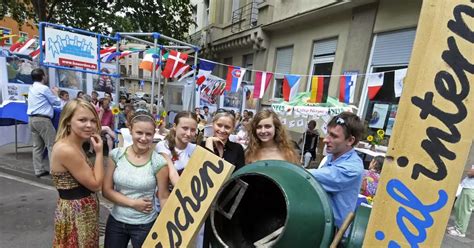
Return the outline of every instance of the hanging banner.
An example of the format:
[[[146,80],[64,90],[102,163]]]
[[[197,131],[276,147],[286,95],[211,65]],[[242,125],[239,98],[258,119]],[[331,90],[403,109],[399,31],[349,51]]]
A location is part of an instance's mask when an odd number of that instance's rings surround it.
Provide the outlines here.
[[[61,30],[50,27],[45,27],[45,55],[44,62],[65,66],[81,67],[87,69],[97,69],[98,52],[97,51],[97,37],[88,36]]]
[[[467,0],[424,0],[422,7],[412,54],[396,119],[382,172],[364,240],[363,247],[441,247],[457,190],[469,153],[473,138],[474,112],[474,94],[472,88],[474,84],[474,60],[472,32],[473,25],[474,2]]]

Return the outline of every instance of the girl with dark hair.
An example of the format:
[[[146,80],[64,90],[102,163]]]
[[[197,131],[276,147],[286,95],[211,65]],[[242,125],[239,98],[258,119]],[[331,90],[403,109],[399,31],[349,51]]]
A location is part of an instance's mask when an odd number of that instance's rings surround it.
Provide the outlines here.
[[[360,193],[365,196],[373,198],[375,195],[379,180],[382,168],[384,161],[384,157],[382,156],[377,156],[372,159],[372,160],[369,165],[369,167],[367,171],[366,169],[363,178]]]
[[[113,208],[107,222],[105,234],[105,247],[126,247],[131,239],[132,247],[141,247],[153,225],[158,215],[159,211],[155,206],[154,199],[157,196],[162,207],[168,198],[169,194],[168,185],[169,183],[167,161],[163,156],[155,152],[152,147],[156,125],[153,116],[147,112],[143,111],[134,114],[129,123],[132,139],[132,145],[127,147],[123,147],[112,150],[102,189],[103,196],[114,203]],[[156,187],[158,190],[155,195]]]
[[[248,147],[245,154],[246,162],[247,164],[262,160],[285,160],[294,164],[299,164],[298,156],[294,149],[286,130],[279,119],[277,114],[271,110],[265,109],[256,114],[256,115],[252,120],[250,130]]]

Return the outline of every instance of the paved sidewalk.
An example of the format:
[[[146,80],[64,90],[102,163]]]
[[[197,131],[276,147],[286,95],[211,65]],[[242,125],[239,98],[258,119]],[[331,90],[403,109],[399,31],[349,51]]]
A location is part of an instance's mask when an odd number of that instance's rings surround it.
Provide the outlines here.
[[[32,163],[31,148],[27,148],[19,150],[18,159],[15,158],[15,154],[14,145],[9,145],[0,147],[0,172],[1,172],[49,185],[53,185],[50,177],[39,178],[35,178]],[[443,241],[442,246],[444,248],[470,248],[474,247],[474,218],[471,217],[469,228],[466,235],[466,238],[460,238],[451,236],[446,234]],[[100,220],[101,236],[105,230],[105,224],[110,208],[112,204],[105,199],[99,193],[101,204],[101,213]],[[474,163],[474,152],[471,151],[470,158],[469,156],[468,164]],[[453,218],[452,214],[449,221],[450,226],[453,222]],[[103,243],[103,236],[101,238],[101,243]]]

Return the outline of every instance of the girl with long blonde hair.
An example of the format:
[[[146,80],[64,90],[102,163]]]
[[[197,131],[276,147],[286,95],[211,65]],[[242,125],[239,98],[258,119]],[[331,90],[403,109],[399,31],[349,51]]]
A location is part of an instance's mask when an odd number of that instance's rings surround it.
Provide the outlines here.
[[[59,198],[55,211],[54,226],[55,234],[52,247],[99,247],[99,202],[95,193],[101,190],[104,176],[103,155],[103,143],[100,137],[100,124],[98,116],[93,105],[83,99],[74,99],[66,104],[61,113],[60,122],[50,159],[52,180],[59,193]],[[93,164],[89,161],[82,147],[85,142],[90,140],[95,154],[95,163]]]

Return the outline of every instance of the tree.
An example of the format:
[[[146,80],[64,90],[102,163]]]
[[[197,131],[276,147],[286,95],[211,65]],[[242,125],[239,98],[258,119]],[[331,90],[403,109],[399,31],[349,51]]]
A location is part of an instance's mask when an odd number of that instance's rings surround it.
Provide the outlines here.
[[[118,31],[125,32],[158,32],[177,39],[184,39],[190,25],[194,25],[191,14],[191,8],[189,0],[107,0],[103,1],[83,0],[76,1],[72,0],[65,1],[55,0],[50,1],[44,0],[1,0],[2,4],[0,8],[0,19],[3,19],[5,15],[10,14],[11,17],[20,24],[24,23],[29,19],[33,19],[36,23],[42,21],[55,23],[105,34],[113,33]]]

